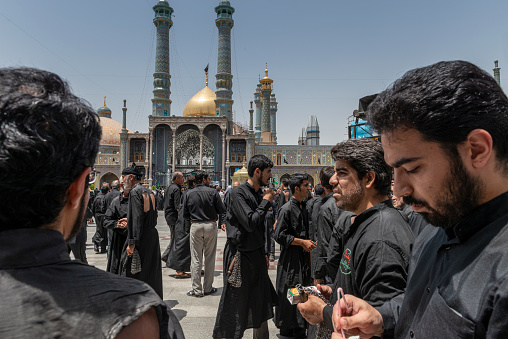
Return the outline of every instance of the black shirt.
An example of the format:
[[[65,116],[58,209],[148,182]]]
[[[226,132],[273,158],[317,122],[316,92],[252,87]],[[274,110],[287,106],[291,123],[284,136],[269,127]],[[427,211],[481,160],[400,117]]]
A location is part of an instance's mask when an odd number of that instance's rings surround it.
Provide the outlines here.
[[[67,252],[67,246],[61,233],[53,230],[39,229],[21,229],[0,232],[0,338],[115,338],[123,328],[131,323],[151,307],[155,308],[159,321],[161,338],[183,338],[183,333],[177,319],[167,306],[148,285],[139,281],[114,275],[77,261],[71,261]]]
[[[173,182],[167,189],[165,193],[164,200],[164,210],[166,222],[170,225],[175,225],[178,219],[178,210],[180,209],[181,199],[181,186]]]
[[[506,318],[508,309],[508,192],[480,206],[453,228],[446,230],[440,228],[426,227],[418,239],[427,233],[427,238],[423,245],[414,268],[410,269],[409,281],[401,309],[401,297],[387,303],[378,309],[383,316],[385,337],[389,338],[396,322],[395,338],[508,338],[508,322]]]
[[[319,210],[317,221],[317,247],[315,253],[313,253],[317,258],[314,270],[314,279],[322,279],[331,284],[336,276],[329,276],[327,269],[327,261],[330,238],[335,224],[343,211],[337,207],[335,198],[333,196],[333,192],[321,199],[322,204]]]
[[[336,290],[341,286],[345,294],[351,294],[363,299],[373,306],[380,306],[386,301],[404,292],[407,280],[407,272],[414,236],[408,225],[401,215],[393,206],[391,200],[386,200],[359,214],[355,219],[349,230],[345,230],[343,238],[343,252],[338,271],[336,275],[330,300],[333,306],[337,299]],[[328,321],[331,321],[331,307],[327,306],[322,315],[328,314]]]
[[[110,190],[105,196],[104,201],[106,209],[109,208],[110,205],[114,198],[115,198],[121,195],[123,193],[119,191],[121,190],[115,189]]]
[[[122,195],[115,197],[109,206],[104,219],[104,223],[103,227],[110,229],[115,229],[117,225],[118,220],[122,218],[126,218],[128,210],[128,196],[127,198]]]
[[[264,247],[264,221],[266,213],[271,206],[270,202],[262,197],[262,190],[255,191],[253,187],[247,182],[234,188],[230,194],[230,204],[227,215],[227,228],[230,224],[240,232],[238,247],[238,251],[253,251]]]
[[[204,221],[217,220],[219,215],[220,225],[224,224],[224,220],[226,209],[219,195],[217,190],[213,189],[202,184],[198,184],[196,187],[183,196],[182,206],[184,219],[190,220],[191,222],[196,221]]]

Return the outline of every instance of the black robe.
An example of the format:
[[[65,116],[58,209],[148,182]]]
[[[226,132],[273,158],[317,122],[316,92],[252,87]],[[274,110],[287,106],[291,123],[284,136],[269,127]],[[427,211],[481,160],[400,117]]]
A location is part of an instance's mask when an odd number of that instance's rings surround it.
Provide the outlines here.
[[[275,232],[275,240],[282,246],[277,268],[277,282],[276,282],[279,305],[275,309],[275,316],[274,321],[276,326],[281,330],[300,328],[306,329],[307,323],[300,313],[295,305],[291,305],[287,299],[287,294],[288,288],[292,288],[299,284],[303,286],[312,286],[310,253],[306,251],[300,246],[291,245],[295,238],[304,239],[309,239],[308,222],[308,217],[307,210],[304,203],[301,203],[293,197],[290,201],[281,208]]]
[[[126,245],[134,245],[139,254],[141,261],[141,272],[132,275],[130,268],[131,268],[132,256],[127,256],[125,250],[122,255],[122,269],[121,274],[143,281],[152,287],[163,300],[162,273],[160,248],[158,231],[155,227],[157,223],[157,212],[155,208],[153,193],[147,188],[138,183],[130,190],[127,218],[127,225],[128,233]],[[143,195],[148,196],[148,212],[143,211],[145,204]]]
[[[127,228],[116,228],[118,220],[127,217],[128,207],[128,197],[126,198],[121,195],[113,199],[106,212],[104,220],[104,228],[113,230],[113,237],[112,235],[110,254],[107,264],[107,271],[116,274],[120,274],[120,264],[122,253],[125,249],[125,243],[127,239],[127,235],[128,231]]]
[[[178,219],[175,225],[174,234],[174,240],[171,247],[166,263],[166,267],[182,272],[186,272],[190,271],[191,258],[190,247],[190,230],[191,224],[189,219],[184,219],[183,214],[183,210],[179,208]],[[184,196],[189,191],[188,190],[184,192]]]
[[[240,254],[241,287],[233,287],[227,280],[222,292],[213,333],[213,338],[242,338],[246,328],[259,328],[262,323],[273,317],[273,306],[278,303],[276,293],[268,275],[266,256],[264,249],[264,219],[268,210],[271,205],[269,201],[262,199],[261,190],[256,191],[248,182],[234,188],[229,195],[230,203],[227,213],[226,222],[226,227],[236,228],[238,232],[238,243],[236,247]]]

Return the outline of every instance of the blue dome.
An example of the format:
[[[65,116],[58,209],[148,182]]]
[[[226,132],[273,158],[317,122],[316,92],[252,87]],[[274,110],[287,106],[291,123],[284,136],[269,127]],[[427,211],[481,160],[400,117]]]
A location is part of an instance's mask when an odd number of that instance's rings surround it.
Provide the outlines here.
[[[102,106],[104,107],[100,107],[97,111],[97,115],[98,114],[100,118],[101,117],[111,118],[112,111],[106,106]]]

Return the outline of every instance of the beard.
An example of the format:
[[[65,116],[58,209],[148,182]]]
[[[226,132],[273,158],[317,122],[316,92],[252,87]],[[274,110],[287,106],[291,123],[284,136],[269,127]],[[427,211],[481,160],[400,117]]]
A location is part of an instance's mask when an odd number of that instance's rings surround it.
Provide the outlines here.
[[[356,183],[353,188],[349,191],[345,191],[341,189],[340,195],[341,195],[340,199],[336,201],[336,205],[343,210],[355,212],[363,199],[364,193],[363,187],[358,183]]]
[[[426,221],[432,225],[444,228],[452,228],[480,205],[479,201],[484,189],[483,183],[469,174],[463,165],[461,159],[457,156],[451,162],[451,169],[449,174],[445,179],[441,195],[436,200],[436,208],[430,207],[428,203],[411,196],[403,196],[404,203],[414,205],[421,205],[430,211],[420,213]]]
[[[89,191],[85,190],[81,199],[81,201],[77,217],[75,221],[72,229],[71,232],[66,240],[68,240],[72,239],[77,236],[77,235],[83,226],[84,225],[83,220],[84,222],[85,211],[87,207],[85,203],[85,198]]]
[[[267,179],[265,183],[263,180],[263,178],[261,175],[258,179],[258,182],[260,186],[266,186],[268,184],[268,180]]]

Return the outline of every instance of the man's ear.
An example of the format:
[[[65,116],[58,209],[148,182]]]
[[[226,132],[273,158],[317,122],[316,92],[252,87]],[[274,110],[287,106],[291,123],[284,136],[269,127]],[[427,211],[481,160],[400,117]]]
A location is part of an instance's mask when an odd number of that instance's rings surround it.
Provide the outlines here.
[[[493,142],[492,137],[488,131],[481,129],[475,129],[469,133],[466,139],[465,146],[468,151],[467,157],[468,157],[467,161],[470,161],[471,165],[475,168],[481,168],[485,166],[492,155]]]
[[[77,209],[80,205],[80,200],[83,195],[85,187],[85,182],[89,173],[91,172],[91,168],[89,167],[84,169],[78,177],[70,186],[67,191],[67,204],[73,209]]]
[[[363,179],[365,187],[370,189],[374,187],[374,184],[376,176],[375,172],[371,171],[369,171],[364,175]]]

